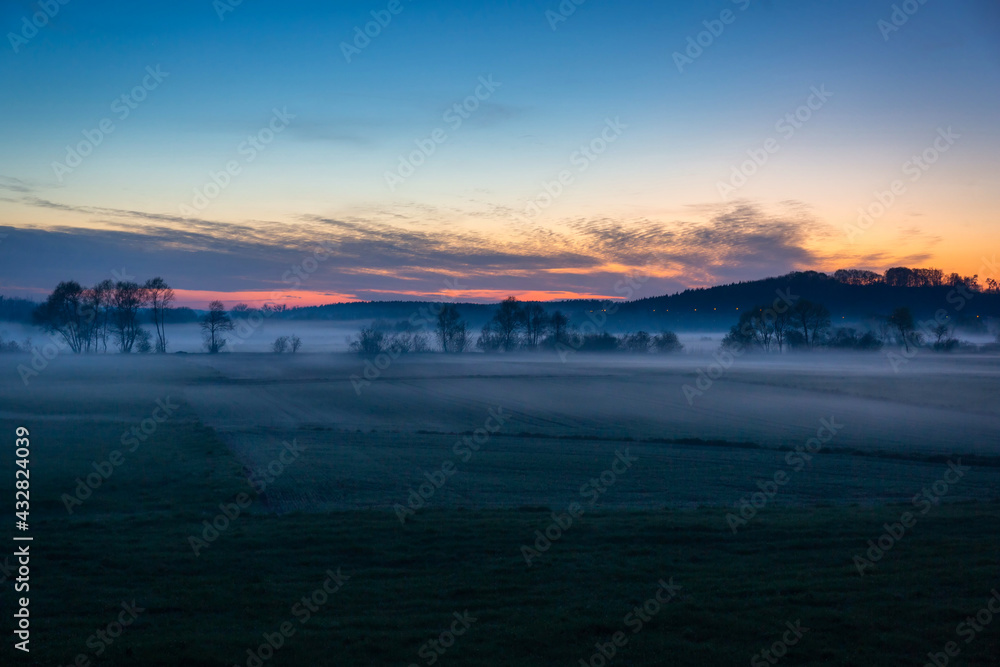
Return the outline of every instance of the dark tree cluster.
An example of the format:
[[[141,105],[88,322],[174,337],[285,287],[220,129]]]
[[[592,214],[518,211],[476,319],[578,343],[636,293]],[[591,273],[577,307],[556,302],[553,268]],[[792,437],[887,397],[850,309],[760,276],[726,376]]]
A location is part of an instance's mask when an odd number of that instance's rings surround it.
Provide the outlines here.
[[[281,336],[276,339],[272,345],[272,351],[277,354],[290,353],[297,353],[301,347],[302,343],[301,339],[296,335],[288,336]]]
[[[867,286],[881,284],[884,282],[882,274],[867,270],[853,269],[840,269],[833,274],[833,278],[839,282],[850,285]]]
[[[869,329],[861,333],[854,327],[831,328],[831,315],[825,305],[805,299],[800,299],[781,313],[774,307],[760,306],[742,313],[737,324],[733,326],[723,341],[723,347],[741,351],[782,352],[786,349],[809,350],[820,348],[871,351],[881,349],[888,338],[894,322],[893,317],[898,316],[902,327],[907,328],[902,311],[887,318],[877,318],[882,332]],[[899,309],[908,313],[908,309]]]
[[[509,297],[498,305],[475,339],[455,304],[446,304],[435,309],[437,315],[420,320],[433,323],[435,337],[441,351],[449,355],[475,350],[487,353],[502,353],[545,350],[592,352],[674,353],[682,350],[683,346],[674,332],[665,332],[654,336],[644,330],[618,336],[605,332],[597,332],[592,328],[587,332],[575,329],[565,314],[559,310],[550,313],[539,303],[522,303],[514,297]],[[376,321],[360,330],[357,335],[349,339],[350,350],[362,356],[373,357],[385,353],[394,356],[408,352],[423,352],[428,350],[425,338],[419,332],[411,335],[404,320],[394,324]]]
[[[0,321],[5,321],[31,323],[33,314],[38,305],[36,302],[26,299],[5,297],[0,294]]]
[[[123,353],[140,352],[165,352],[167,347],[165,327],[165,314],[174,298],[174,291],[160,278],[153,278],[144,284],[128,281],[103,281],[92,287],[87,288],[74,281],[62,281],[33,314],[33,322],[45,330],[62,338],[73,353],[108,352],[109,343]],[[155,331],[155,337],[140,325],[140,313],[148,308]]]
[[[824,305],[800,298],[792,305],[782,304],[757,306],[741,313],[738,321],[723,340],[723,347],[745,351],[750,350],[757,350],[765,352],[783,352],[786,347],[806,348],[810,349],[822,344],[831,325],[830,311]]]
[[[680,351],[683,347],[675,333],[668,331],[655,336],[643,330],[618,336],[605,332],[584,333],[573,329],[567,316],[559,310],[549,314],[539,303],[522,304],[514,297],[508,297],[499,306],[491,318],[482,329],[475,347],[485,352],[510,352],[516,350],[534,350],[543,349],[570,350],[582,352],[623,352],[644,353],[655,352],[668,353]]]
[[[386,354],[393,358],[397,357],[403,354],[427,352],[429,348],[426,336],[420,333],[390,331],[376,322],[361,329],[355,338],[348,340],[350,351],[366,358],[373,358],[382,354]]]
[[[28,351],[31,349],[31,345],[30,341],[26,341],[20,344],[13,340],[5,340],[1,334],[0,337],[0,353],[15,353],[24,351]]]
[[[89,289],[74,281],[62,281],[42,304],[33,311],[33,322],[48,332],[60,336],[74,353],[107,352],[110,346],[123,353],[165,353],[167,349],[167,323],[197,321],[201,327],[207,352],[215,354],[223,351],[228,343],[228,336],[235,328],[236,324],[221,301],[212,301],[204,315],[199,317],[190,308],[173,308],[175,291],[159,276],[143,283],[105,280]],[[266,305],[257,311],[244,304],[236,304],[232,313],[269,316],[285,311],[285,306]],[[298,352],[302,341],[295,335],[276,340],[272,349],[277,352]],[[142,327],[144,314],[153,328],[152,332]]]
[[[772,307],[760,306],[742,313],[738,321],[723,340],[722,347],[741,351],[782,352],[785,348],[798,349],[810,349],[821,348],[847,350],[878,351],[891,342],[901,346],[908,352],[914,348],[928,346],[935,351],[948,352],[958,348],[961,344],[954,336],[954,326],[946,321],[917,322],[909,307],[896,307],[889,315],[873,317],[867,330],[861,331],[853,327],[831,327],[830,313],[824,305],[801,298],[783,313]]]
[[[903,345],[908,352],[911,348],[929,345],[934,351],[943,352],[950,352],[960,347],[960,341],[954,337],[954,326],[948,322],[935,319],[925,322],[917,322],[909,308],[901,307],[895,309],[886,320],[887,325],[897,343]]]
[[[834,280],[845,284],[862,286],[881,285],[892,287],[933,287],[948,286],[953,287],[964,286],[973,291],[981,290],[978,276],[962,276],[957,273],[946,274],[940,269],[928,268],[891,267],[882,274],[867,270],[853,269],[838,269],[833,275]],[[997,282],[991,278],[986,281],[986,291],[997,291]]]

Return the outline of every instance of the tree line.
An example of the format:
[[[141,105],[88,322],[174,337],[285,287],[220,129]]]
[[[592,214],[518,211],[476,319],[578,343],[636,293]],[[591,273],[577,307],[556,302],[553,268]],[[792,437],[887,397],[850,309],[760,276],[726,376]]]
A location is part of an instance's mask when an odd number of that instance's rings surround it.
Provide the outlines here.
[[[0,297],[0,308],[20,313],[32,306],[31,321],[45,331],[62,338],[72,352],[167,352],[166,326],[178,310],[188,311],[201,326],[206,351],[217,354],[225,349],[238,320],[289,313],[283,305],[266,305],[257,310],[241,302],[228,312],[221,301],[213,301],[202,316],[189,309],[172,308],[175,292],[160,276],[143,282],[106,280],[87,288],[74,281],[61,281],[42,304]],[[475,334],[455,304],[431,304],[432,316],[420,319],[421,326],[430,325],[430,336],[414,325],[397,331],[375,321],[349,341],[351,351],[367,356],[431,351],[431,338],[443,353],[481,352],[494,353],[545,349],[561,351],[604,352],[679,352],[683,347],[676,334],[668,330],[655,335],[643,330],[619,335],[597,330],[589,321],[576,328],[561,309],[550,312],[539,303],[522,303],[513,295],[495,306],[484,326]],[[867,331],[848,327],[832,328],[830,310],[823,304],[802,298],[793,303],[756,306],[742,312],[722,342],[725,347],[768,352],[822,347],[840,349],[876,350],[893,341],[903,347],[930,345],[937,350],[950,350],[959,346],[951,321],[917,323],[909,307],[898,307],[888,316],[868,318]],[[946,276],[941,270],[895,267],[882,274],[854,269],[837,271],[832,277],[845,284],[920,287],[953,285],[972,298],[970,292],[980,291],[978,277]],[[274,353],[298,352],[303,342],[295,335],[279,337],[272,345]],[[0,340],[0,352],[16,352],[22,349],[16,342]],[[996,282],[989,279],[984,291],[996,291]],[[152,332],[143,327],[143,318],[152,324]],[[30,342],[23,349],[30,352]]]
[[[538,303],[524,304],[511,295],[500,303],[476,336],[462,317],[456,304],[441,305],[432,319],[434,337],[442,353],[455,354],[476,350],[486,353],[497,353],[546,349],[591,352],[608,352],[621,351],[637,353],[659,352],[664,353],[679,352],[683,347],[675,333],[667,331],[653,335],[643,330],[618,336],[605,332],[587,333],[573,326],[567,316],[560,309],[550,313]],[[386,326],[374,322],[360,330],[356,337],[349,341],[351,350],[363,356],[372,357],[383,353],[393,355],[429,351],[430,345],[427,335],[419,332],[403,331],[388,331]]]
[[[963,286],[973,291],[983,290],[993,292],[999,291],[997,281],[988,277],[983,288],[979,282],[979,276],[962,276],[958,273],[945,274],[942,270],[934,268],[921,268],[891,267],[882,274],[867,270],[853,269],[838,269],[833,275],[834,280],[851,285],[876,285],[883,284],[890,287],[938,287],[945,286],[954,287]]]
[[[760,305],[743,312],[723,340],[723,347],[741,351],[782,352],[786,349],[813,349],[821,347],[834,349],[879,350],[889,343],[895,343],[907,349],[929,345],[936,351],[951,351],[961,344],[954,336],[954,326],[945,321],[935,320],[919,324],[908,307],[896,307],[890,315],[872,318],[868,330],[861,332],[852,327],[832,328],[830,312],[825,305],[805,299],[800,299],[791,304],[776,302],[770,306]]]
[[[31,315],[33,323],[48,333],[60,336],[73,353],[106,353],[110,348],[121,353],[167,353],[166,323],[175,297],[174,291],[160,276],[144,282],[105,280],[91,287],[85,287],[75,281],[61,281],[44,302],[36,307]],[[210,302],[207,312],[197,319],[202,331],[205,349],[210,353],[219,353],[226,347],[229,333],[233,331],[236,324],[220,300]],[[275,353],[298,352],[302,343],[297,335],[279,337],[271,346]],[[16,352],[22,349],[17,343],[0,341],[0,351]],[[236,304],[233,313],[245,314],[253,312],[247,304]],[[268,314],[285,311],[284,306],[267,306],[260,310]],[[142,326],[142,313],[146,313],[153,328],[152,332]],[[30,349],[30,343],[24,343],[25,352]]]
[[[228,344],[228,335],[236,329],[237,323],[226,309],[222,301],[216,300],[209,303],[208,310],[200,320],[200,324],[204,339],[204,345],[209,354],[216,354],[223,351]],[[245,315],[249,318],[256,314],[261,320],[265,317],[284,311],[286,306],[266,304],[256,311],[243,302],[233,307],[231,314]],[[303,341],[295,334],[288,336],[279,336],[272,344],[271,349],[275,354],[296,353],[300,350]]]
[[[142,284],[132,281],[117,281],[105,280],[91,287],[84,287],[75,281],[60,282],[55,289],[33,313],[33,322],[47,332],[61,336],[73,353],[107,352],[110,344],[121,352],[166,352],[167,346],[165,315],[174,299],[174,291],[161,277],[155,277]],[[148,308],[154,326],[155,336],[140,325],[140,313]]]

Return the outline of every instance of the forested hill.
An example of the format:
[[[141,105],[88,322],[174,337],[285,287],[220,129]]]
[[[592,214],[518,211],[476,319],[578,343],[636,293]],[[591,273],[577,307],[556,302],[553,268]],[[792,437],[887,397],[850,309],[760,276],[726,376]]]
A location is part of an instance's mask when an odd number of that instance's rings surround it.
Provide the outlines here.
[[[944,310],[952,323],[980,329],[987,317],[1000,317],[1000,292],[991,285],[987,292],[973,279],[953,275],[947,278],[935,270],[890,269],[885,275],[864,271],[840,271],[831,275],[815,272],[796,272],[783,276],[686,291],[613,304],[589,300],[576,300],[542,303],[547,312],[562,311],[576,326],[590,318],[600,324],[606,317],[609,330],[636,330],[715,331],[727,329],[738,320],[740,310],[771,304],[785,296],[790,299],[801,298],[824,304],[831,312],[836,327],[839,322],[854,324],[864,323],[873,318],[887,315],[900,306],[908,306],[918,319],[932,318],[938,310]],[[419,321],[432,319],[435,312],[434,303],[400,301],[339,304],[289,310],[285,316],[296,319]],[[460,312],[474,326],[479,326],[492,315],[496,305],[457,304]]]
[[[954,284],[925,284],[919,286],[872,280],[860,284],[842,281],[826,274],[814,272],[796,272],[785,276],[700,289],[691,289],[680,293],[636,300],[620,306],[615,323],[626,328],[635,328],[648,321],[651,329],[691,330],[727,328],[736,322],[741,310],[760,305],[770,305],[784,295],[806,299],[824,304],[832,313],[834,327],[838,322],[863,323],[873,318],[890,314],[896,307],[909,307],[917,319],[931,319],[938,310],[944,310],[950,321],[959,325],[979,328],[987,317],[1000,317],[1000,291],[980,291],[971,280]]]

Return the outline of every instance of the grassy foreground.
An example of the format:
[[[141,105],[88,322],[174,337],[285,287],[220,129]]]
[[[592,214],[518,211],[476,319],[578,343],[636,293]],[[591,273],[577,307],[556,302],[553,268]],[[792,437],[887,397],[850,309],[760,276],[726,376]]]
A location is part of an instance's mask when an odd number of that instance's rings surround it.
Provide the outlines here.
[[[162,428],[70,515],[59,498],[117,445],[123,426],[112,422],[79,428],[53,419],[32,430],[38,458],[33,463],[32,653],[13,652],[7,627],[3,665],[431,665],[555,665],[603,664],[594,643],[607,645],[620,630],[627,642],[615,650],[613,665],[726,665],[771,664],[756,655],[787,636],[787,622],[809,629],[788,648],[781,664],[921,664],[952,640],[960,645],[962,665],[993,665],[1000,650],[1000,623],[986,626],[967,644],[955,626],[984,607],[1000,581],[1000,504],[946,505],[932,509],[862,578],[851,560],[909,507],[785,509],[767,508],[736,535],[727,529],[724,510],[586,513],[528,567],[520,551],[551,523],[550,510],[532,508],[504,511],[422,510],[403,527],[391,512],[272,515],[257,512],[258,499],[195,556],[189,540],[241,492],[253,495],[238,465],[212,431],[181,414]],[[661,579],[681,587],[671,601],[645,617],[637,634],[635,608],[655,596]],[[142,611],[109,645],[99,637],[133,600]],[[301,599],[321,590],[339,570],[343,586],[307,614]],[[294,631],[276,652],[257,649],[284,625]],[[5,624],[12,629],[13,591],[10,580],[3,582]]]

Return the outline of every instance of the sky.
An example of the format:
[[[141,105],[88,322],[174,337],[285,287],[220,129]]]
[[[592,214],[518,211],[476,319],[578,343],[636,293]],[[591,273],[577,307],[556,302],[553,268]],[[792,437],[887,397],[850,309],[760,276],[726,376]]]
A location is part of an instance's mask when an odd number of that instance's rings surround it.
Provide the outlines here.
[[[932,266],[981,278],[1000,248],[1000,103],[1000,5],[994,1],[716,0],[698,2],[518,1],[475,3],[416,0],[276,3],[259,0],[188,0],[127,4],[92,0],[6,1],[0,9],[0,294],[42,299],[59,281],[162,277],[177,290],[179,304],[201,307],[210,299],[302,305],[357,300],[442,299],[493,301],[511,294],[527,299],[622,298],[624,277],[642,276],[640,297],[803,270]]]

